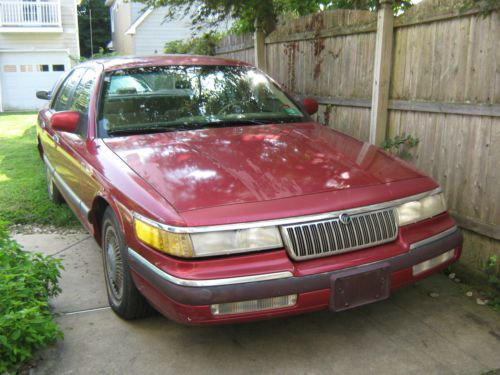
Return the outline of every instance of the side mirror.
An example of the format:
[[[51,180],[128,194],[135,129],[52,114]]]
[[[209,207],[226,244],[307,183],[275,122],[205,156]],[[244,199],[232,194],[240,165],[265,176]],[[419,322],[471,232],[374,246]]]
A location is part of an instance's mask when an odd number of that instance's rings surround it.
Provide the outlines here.
[[[72,133],[76,133],[78,129],[80,120],[80,113],[75,111],[64,111],[62,112],[54,113],[50,119],[50,125],[53,130]]]
[[[38,99],[45,100],[50,100],[51,98],[51,93],[47,91],[43,90],[41,90],[36,92],[36,96]]]
[[[306,98],[302,99],[302,104],[309,115],[311,115],[315,114],[318,110],[318,102],[315,100],[311,98]]]

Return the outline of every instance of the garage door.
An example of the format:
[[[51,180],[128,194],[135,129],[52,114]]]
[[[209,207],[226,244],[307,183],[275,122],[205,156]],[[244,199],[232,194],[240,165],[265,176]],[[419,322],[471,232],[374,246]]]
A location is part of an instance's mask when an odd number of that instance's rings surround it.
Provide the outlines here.
[[[66,52],[0,52],[0,73],[3,109],[5,111],[37,110],[44,105],[44,101],[37,99],[35,95],[37,90],[50,90],[59,77],[66,71],[70,69],[70,61]]]

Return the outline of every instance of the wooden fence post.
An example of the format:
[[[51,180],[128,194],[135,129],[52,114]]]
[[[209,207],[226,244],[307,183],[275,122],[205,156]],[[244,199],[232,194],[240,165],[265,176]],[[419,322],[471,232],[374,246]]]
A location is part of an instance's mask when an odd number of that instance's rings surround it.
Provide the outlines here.
[[[392,57],[393,35],[393,23],[394,19],[392,5],[392,0],[380,0],[380,8],[378,12],[376,42],[373,75],[372,102],[370,118],[370,127],[369,142],[379,147],[387,136],[388,120],[388,107]]]
[[[260,70],[266,71],[266,67],[265,44],[265,34],[261,27],[257,24],[257,20],[255,24],[254,41],[255,64]]]

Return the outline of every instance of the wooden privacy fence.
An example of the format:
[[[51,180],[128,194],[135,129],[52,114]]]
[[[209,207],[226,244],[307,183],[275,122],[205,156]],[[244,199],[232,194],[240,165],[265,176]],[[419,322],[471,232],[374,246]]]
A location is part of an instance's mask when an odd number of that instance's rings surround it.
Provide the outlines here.
[[[389,137],[404,133],[420,138],[420,143],[413,152],[413,164],[436,179],[445,190],[449,207],[464,230],[465,241],[463,261],[481,270],[490,255],[500,255],[500,1],[489,9],[467,8],[458,0],[425,0],[401,16],[395,18],[392,43],[392,60],[390,76],[388,129]],[[375,13],[364,11],[339,10],[288,20],[265,38],[265,70],[292,93],[316,98],[321,105],[317,117],[322,123],[363,140],[368,140],[369,133],[377,18]],[[253,63],[255,59],[252,35],[232,35],[222,40],[217,51],[220,55]]]

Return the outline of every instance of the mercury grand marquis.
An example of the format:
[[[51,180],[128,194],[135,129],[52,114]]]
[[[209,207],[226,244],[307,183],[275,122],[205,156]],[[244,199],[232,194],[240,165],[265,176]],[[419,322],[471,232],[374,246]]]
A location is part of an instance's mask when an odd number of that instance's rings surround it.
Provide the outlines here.
[[[50,91],[38,91],[37,96],[49,102],[39,113],[37,130],[38,148],[46,166],[49,197],[56,203],[65,201],[102,248],[105,279],[110,306],[124,320],[144,316],[152,306],[168,318],[186,324],[210,324],[243,322],[328,309],[337,312],[388,298],[392,291],[436,273],[460,258],[462,235],[447,211],[442,190],[431,178],[382,150],[313,121],[318,105],[313,99],[295,100],[272,79],[248,63],[218,58],[180,55],[95,60],[76,66]]]

